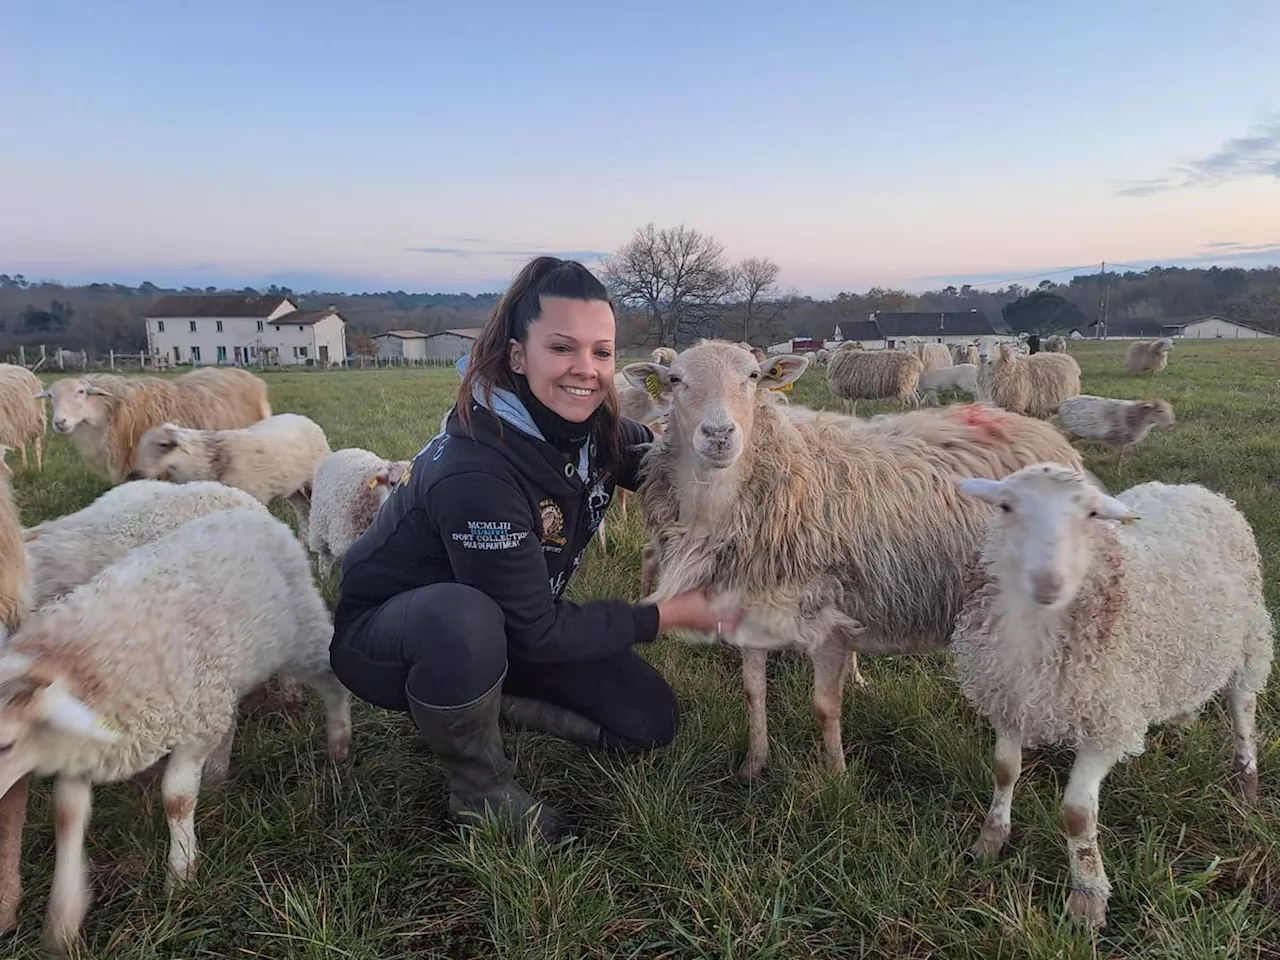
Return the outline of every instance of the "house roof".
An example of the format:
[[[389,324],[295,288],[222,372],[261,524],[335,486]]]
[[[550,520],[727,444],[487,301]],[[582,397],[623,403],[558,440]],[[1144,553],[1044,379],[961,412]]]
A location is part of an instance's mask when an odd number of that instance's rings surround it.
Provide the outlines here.
[[[147,316],[155,318],[241,317],[248,318],[266,318],[284,302],[293,302],[287,297],[276,295],[250,296],[233,295],[172,295],[161,298],[151,308]]]
[[[469,339],[476,339],[482,331],[482,328],[459,328],[440,331],[427,335],[432,337],[447,334],[454,335]]]
[[[871,315],[870,322],[876,323],[884,338],[941,336],[945,335],[960,336],[973,336],[996,335],[996,331],[986,314],[978,310],[945,312],[878,312]]]
[[[843,321],[838,324],[843,340],[871,341],[884,339],[879,327],[874,320],[862,320],[860,321]]]
[[[1142,318],[1112,318],[1106,322],[1105,334],[1109,337],[1145,337],[1156,338],[1180,331],[1185,324],[1168,318],[1140,317]],[[1097,329],[1099,320],[1088,325],[1090,329]]]
[[[393,330],[375,335],[369,339],[376,339],[386,337],[393,337],[401,339],[420,339],[428,337],[430,335],[423,332],[414,330]]]
[[[298,310],[283,315],[268,323],[273,326],[290,325],[312,325],[330,316],[339,316],[335,310]]]

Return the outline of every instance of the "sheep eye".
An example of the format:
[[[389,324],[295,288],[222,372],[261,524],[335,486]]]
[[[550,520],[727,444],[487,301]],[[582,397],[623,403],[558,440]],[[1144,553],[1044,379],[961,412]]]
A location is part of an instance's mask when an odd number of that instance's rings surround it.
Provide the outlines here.
[[[1012,512],[1012,508],[1010,504],[1003,502],[999,504],[1001,511],[1007,514]]]
[[[673,375],[668,375],[668,382],[672,384],[680,383],[681,381],[680,377]]]
[[[0,754],[6,753],[13,748],[15,742],[11,742],[7,743],[0,743]]]
[[[1097,518],[1099,515],[1097,510],[1090,510],[1087,516],[1090,518]]]

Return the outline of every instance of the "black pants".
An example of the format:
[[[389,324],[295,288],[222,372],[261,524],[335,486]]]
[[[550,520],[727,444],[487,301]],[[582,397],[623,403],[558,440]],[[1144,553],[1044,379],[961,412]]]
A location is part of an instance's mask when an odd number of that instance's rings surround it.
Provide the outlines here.
[[[666,681],[631,649],[596,660],[567,663],[531,663],[509,656],[502,609],[484,593],[463,584],[439,583],[404,592],[338,628],[331,649],[331,665],[342,683],[359,698],[383,708],[407,712],[406,688],[418,701],[437,706],[456,706],[470,702],[492,687],[507,667],[503,693],[542,700],[574,711],[602,725],[606,749],[637,753],[665,745],[675,739],[678,711],[676,696]]]

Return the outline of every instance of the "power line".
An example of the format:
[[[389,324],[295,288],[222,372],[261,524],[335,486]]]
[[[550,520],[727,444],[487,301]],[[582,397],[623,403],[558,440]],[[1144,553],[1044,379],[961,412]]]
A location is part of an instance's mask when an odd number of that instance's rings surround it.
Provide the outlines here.
[[[1075,273],[1088,269],[1095,268],[1099,264],[1089,264],[1070,267],[1054,271],[1004,279],[965,284],[970,287],[975,287],[993,285],[1002,285],[1025,280],[1040,279],[1071,273]]]

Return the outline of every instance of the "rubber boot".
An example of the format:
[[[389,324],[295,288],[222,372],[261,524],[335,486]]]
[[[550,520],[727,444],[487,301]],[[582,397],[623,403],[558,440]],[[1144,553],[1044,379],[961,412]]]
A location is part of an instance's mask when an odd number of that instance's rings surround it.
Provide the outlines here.
[[[490,689],[469,703],[454,707],[437,707],[419,702],[406,690],[411,717],[424,739],[443,767],[448,781],[450,814],[456,819],[486,816],[489,812],[502,821],[523,830],[526,822],[533,821],[539,834],[546,842],[554,842],[571,834],[562,815],[552,807],[535,800],[513,778],[513,766],[505,754],[498,724],[501,691],[506,669]]]
[[[547,733],[563,740],[583,745],[591,749],[599,750],[603,748],[604,730],[599,724],[571,710],[541,700],[504,694],[501,699],[501,718],[516,728]]]

